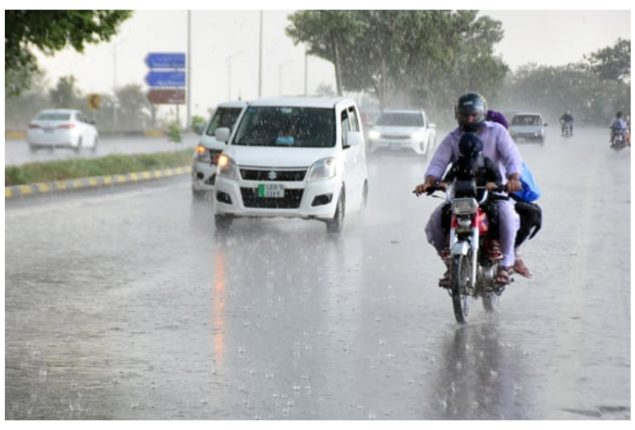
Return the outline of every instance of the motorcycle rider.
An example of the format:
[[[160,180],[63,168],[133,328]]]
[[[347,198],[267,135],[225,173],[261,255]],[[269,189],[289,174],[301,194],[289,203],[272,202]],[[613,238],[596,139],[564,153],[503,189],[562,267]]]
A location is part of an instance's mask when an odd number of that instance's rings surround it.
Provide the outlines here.
[[[498,123],[486,121],[487,104],[483,96],[473,91],[460,96],[455,107],[455,117],[459,126],[445,137],[433,155],[425,175],[425,181],[415,187],[413,191],[418,197],[439,181],[449,164],[458,160],[458,143],[462,135],[467,132],[476,133],[483,142],[483,155],[492,160],[505,180],[506,191],[510,193],[521,190],[520,176],[522,161],[519,151],[506,129]],[[515,210],[513,200],[497,200],[499,216],[499,236],[503,255],[496,278],[496,283],[509,284],[513,265],[515,260],[514,253],[515,236],[520,224],[519,217]],[[427,238],[447,265],[449,255],[449,238],[443,233],[442,216],[443,203],[433,211],[426,227]]]
[[[561,132],[563,136],[564,134],[566,124],[570,124],[571,130],[571,135],[573,135],[573,128],[574,118],[571,114],[569,110],[567,110],[559,119],[559,120],[561,124]]]
[[[616,114],[616,118],[612,122],[610,126],[610,142],[612,146],[613,140],[617,133],[622,133],[624,136],[624,141],[630,143],[630,133],[628,133],[628,127],[626,122],[623,117],[623,113],[619,110]]]

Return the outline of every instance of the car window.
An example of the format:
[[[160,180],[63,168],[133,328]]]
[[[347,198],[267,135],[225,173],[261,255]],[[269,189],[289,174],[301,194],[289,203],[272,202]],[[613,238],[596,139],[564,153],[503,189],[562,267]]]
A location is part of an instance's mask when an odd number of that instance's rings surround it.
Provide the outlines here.
[[[423,119],[419,113],[398,113],[393,112],[389,113],[384,113],[379,116],[376,122],[376,125],[387,126],[396,126],[419,127],[423,127]]]
[[[217,128],[223,127],[227,127],[231,130],[234,126],[236,121],[242,110],[242,108],[224,108],[222,107],[217,109],[208,126],[206,131],[206,135],[213,136]]]
[[[37,115],[36,120],[62,121],[69,120],[70,118],[70,113],[52,112],[44,112]]]
[[[250,106],[246,110],[238,127],[232,144],[248,146],[277,146],[300,147],[331,147],[335,145],[335,129],[334,114],[332,108],[315,108],[268,106]]]
[[[542,125],[541,117],[533,115],[517,115],[512,118],[511,125],[528,126],[538,125]]]
[[[352,131],[360,131],[358,116],[356,112],[354,107],[350,107],[348,110],[348,113],[350,125]]]

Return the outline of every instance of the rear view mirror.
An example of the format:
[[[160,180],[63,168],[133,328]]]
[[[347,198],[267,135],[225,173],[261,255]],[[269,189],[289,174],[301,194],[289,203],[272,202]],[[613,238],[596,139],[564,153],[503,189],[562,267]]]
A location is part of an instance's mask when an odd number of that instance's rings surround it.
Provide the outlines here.
[[[222,128],[217,128],[215,131],[215,139],[220,142],[225,142],[229,141],[230,129],[226,127],[220,127]]]
[[[205,124],[201,123],[196,123],[198,124],[194,124],[193,127],[192,126],[194,132],[199,135],[202,135],[205,128]]]

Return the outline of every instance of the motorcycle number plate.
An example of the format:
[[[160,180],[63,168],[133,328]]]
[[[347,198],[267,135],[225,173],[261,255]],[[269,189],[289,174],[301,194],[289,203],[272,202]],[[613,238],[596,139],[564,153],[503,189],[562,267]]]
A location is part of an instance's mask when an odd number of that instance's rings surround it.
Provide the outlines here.
[[[284,185],[280,184],[259,184],[257,189],[258,193],[258,197],[265,198],[284,198]]]

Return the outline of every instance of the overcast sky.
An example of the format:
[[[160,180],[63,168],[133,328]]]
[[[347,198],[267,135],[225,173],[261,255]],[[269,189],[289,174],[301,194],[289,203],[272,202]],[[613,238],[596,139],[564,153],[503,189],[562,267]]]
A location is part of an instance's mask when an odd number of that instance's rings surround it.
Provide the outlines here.
[[[122,25],[120,33],[109,43],[88,46],[83,55],[68,49],[51,57],[39,55],[40,64],[47,72],[49,84],[53,85],[61,76],[74,74],[83,93],[112,91],[113,85],[140,84],[147,88],[144,78],[149,70],[143,60],[148,52],[185,52],[187,48],[187,12],[183,10],[141,10]],[[250,9],[237,11],[192,10],[192,114],[206,114],[206,109],[229,98],[253,98],[258,96],[258,78],[259,10]],[[612,11],[520,11],[482,11],[481,13],[502,21],[506,37],[496,48],[508,65],[514,69],[529,62],[548,65],[561,65],[580,60],[583,55],[613,44],[619,37],[630,39],[631,12],[625,8]],[[294,46],[284,32],[290,10],[265,10],[263,17],[263,96],[304,93],[304,46]],[[314,57],[308,57],[308,92],[312,94],[321,83],[335,87],[333,65]]]

